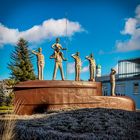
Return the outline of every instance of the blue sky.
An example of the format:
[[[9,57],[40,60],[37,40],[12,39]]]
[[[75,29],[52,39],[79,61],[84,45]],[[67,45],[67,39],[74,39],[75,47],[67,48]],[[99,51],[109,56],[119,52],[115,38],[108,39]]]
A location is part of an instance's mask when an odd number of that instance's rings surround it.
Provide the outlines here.
[[[68,50],[67,57],[64,50],[64,55],[68,58],[68,62],[69,66],[73,65],[73,59],[69,56],[79,50],[83,63],[82,67],[83,71],[81,74],[81,79],[86,80],[89,78],[88,61],[85,61],[85,56],[89,55],[91,52],[93,53],[97,64],[102,64],[102,75],[110,73],[110,68],[115,67],[117,64],[118,60],[131,58],[136,57],[140,57],[140,13],[140,0],[66,0],[7,0],[0,0],[0,57],[1,55],[0,64],[0,79],[4,79],[9,77],[10,72],[7,67],[7,65],[10,61],[10,55],[19,36],[23,36],[28,40],[30,49],[37,49],[38,47],[42,47],[45,58],[44,79],[52,79],[54,61],[49,59],[49,57],[53,52],[51,46],[55,41],[55,37],[60,37],[62,46],[65,47],[67,46]],[[36,58],[35,56],[32,61],[34,66],[35,72],[37,75]],[[74,79],[74,73],[69,71],[68,75],[68,79]],[[66,37],[65,24],[65,17],[69,25],[67,27],[68,33]],[[64,69],[66,72],[66,62],[64,62]],[[60,79],[60,75],[58,71],[57,79]]]

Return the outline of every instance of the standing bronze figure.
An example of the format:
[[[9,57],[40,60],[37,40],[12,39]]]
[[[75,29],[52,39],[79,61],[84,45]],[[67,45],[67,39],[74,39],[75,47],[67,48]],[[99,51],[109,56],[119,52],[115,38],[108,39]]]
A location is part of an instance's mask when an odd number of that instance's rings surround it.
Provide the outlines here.
[[[89,60],[90,66],[89,64],[90,73],[90,77],[89,81],[95,81],[95,71],[96,67],[95,60],[93,57],[93,56],[92,52],[89,56],[86,56],[86,59]]]
[[[43,77],[44,63],[45,65],[44,59],[44,55],[42,53],[42,48],[38,48],[38,52],[35,52],[34,50],[31,52],[37,56],[38,70],[38,78],[39,80],[43,80],[44,78]]]
[[[63,70],[62,62],[63,60],[66,61],[68,60],[64,58],[63,55],[63,53],[59,50],[66,50],[66,48],[62,48],[61,44],[59,44],[59,38],[57,38],[56,41],[56,43],[52,45],[53,50],[54,48],[54,52],[50,57],[50,59],[55,59],[55,65],[53,75],[53,80],[57,79],[56,78],[56,74],[59,67],[61,75],[62,80],[65,80]]]
[[[81,54],[78,52],[75,53],[77,54],[72,54],[72,56],[75,60],[75,81],[80,81],[80,77],[81,65],[81,60],[79,56]]]
[[[110,79],[111,91],[111,95],[113,96],[117,95],[115,93],[115,78],[116,70],[112,68],[111,71],[110,75]]]

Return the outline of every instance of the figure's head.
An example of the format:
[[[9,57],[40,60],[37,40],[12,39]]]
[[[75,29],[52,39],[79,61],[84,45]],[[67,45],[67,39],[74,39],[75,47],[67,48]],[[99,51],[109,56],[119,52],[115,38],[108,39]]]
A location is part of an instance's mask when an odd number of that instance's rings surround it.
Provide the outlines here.
[[[111,70],[112,72],[115,71],[112,67]]]
[[[76,55],[79,56],[81,54],[78,52],[76,52]]]
[[[56,38],[56,43],[59,43],[60,39],[61,38]]]
[[[38,52],[42,53],[40,52],[42,52],[42,48],[38,48]]]
[[[93,58],[93,53],[92,54],[91,52],[90,57]]]

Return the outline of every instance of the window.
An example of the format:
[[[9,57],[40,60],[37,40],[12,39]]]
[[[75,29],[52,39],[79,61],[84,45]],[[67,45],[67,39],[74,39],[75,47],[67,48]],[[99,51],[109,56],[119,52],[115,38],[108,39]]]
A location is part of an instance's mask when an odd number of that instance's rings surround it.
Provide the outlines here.
[[[120,94],[121,95],[125,95],[125,83],[120,83],[116,84],[116,86],[115,93],[119,95]]]
[[[133,93],[135,94],[139,94],[139,83],[134,83],[133,88]]]
[[[102,89],[104,97],[105,96],[109,95],[108,94],[108,89],[106,84],[103,84]]]

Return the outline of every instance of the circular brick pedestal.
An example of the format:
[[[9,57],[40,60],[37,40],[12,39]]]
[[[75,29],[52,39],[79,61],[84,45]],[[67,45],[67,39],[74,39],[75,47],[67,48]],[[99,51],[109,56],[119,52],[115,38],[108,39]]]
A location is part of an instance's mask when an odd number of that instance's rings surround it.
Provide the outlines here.
[[[79,81],[50,81],[42,80],[44,81],[35,80],[33,81],[22,82],[15,86],[15,102],[14,100],[15,108],[15,113],[21,115],[27,114],[28,115],[35,113],[39,113],[43,112],[69,109],[90,108],[98,108],[96,107],[105,108],[111,108],[118,109],[131,110],[129,111],[135,110],[135,105],[134,101],[130,98],[128,97],[106,96],[102,96],[102,87],[100,82]]]

